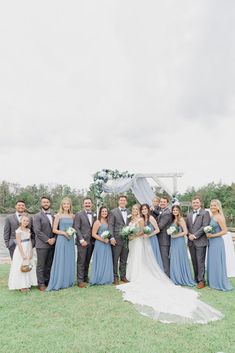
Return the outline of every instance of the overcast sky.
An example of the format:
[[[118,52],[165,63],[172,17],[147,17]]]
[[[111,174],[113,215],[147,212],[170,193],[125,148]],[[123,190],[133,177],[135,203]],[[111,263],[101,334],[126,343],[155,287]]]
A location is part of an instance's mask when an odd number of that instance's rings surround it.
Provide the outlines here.
[[[88,187],[95,172],[104,168],[127,170],[133,173],[184,172],[178,186],[181,192],[192,186],[198,187],[213,181],[230,183],[235,181],[235,39],[235,5],[233,0],[210,1],[202,0],[195,1],[185,0],[171,1],[109,0],[89,1],[71,0],[23,1],[12,0],[1,3],[0,18],[0,117],[1,121],[0,138],[0,181],[5,180],[22,184],[61,183],[80,188]]]

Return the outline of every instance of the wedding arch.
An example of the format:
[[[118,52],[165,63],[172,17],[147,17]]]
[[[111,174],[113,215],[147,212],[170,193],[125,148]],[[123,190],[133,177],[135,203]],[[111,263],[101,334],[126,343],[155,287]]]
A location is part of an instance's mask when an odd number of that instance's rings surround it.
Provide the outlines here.
[[[153,197],[154,199],[155,194],[152,188],[147,179],[153,179],[159,187],[160,186],[172,199],[177,192],[177,184],[178,178],[184,175],[181,173],[145,173],[131,174],[127,171],[123,172],[119,172],[118,170],[103,169],[95,173],[94,177],[94,191],[97,202],[98,207],[103,204],[103,199],[106,193],[124,193],[131,190],[139,203],[146,203],[151,204]],[[172,188],[167,187],[161,179],[167,179],[172,179]]]

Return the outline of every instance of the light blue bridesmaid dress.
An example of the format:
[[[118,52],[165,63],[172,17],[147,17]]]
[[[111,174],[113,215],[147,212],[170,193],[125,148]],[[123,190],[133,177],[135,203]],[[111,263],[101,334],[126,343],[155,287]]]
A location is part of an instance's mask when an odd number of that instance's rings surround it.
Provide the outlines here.
[[[58,235],[57,237],[54,256],[51,271],[49,283],[47,289],[47,291],[57,290],[73,286],[75,281],[75,249],[74,238],[68,240],[64,235]],[[59,219],[59,229],[64,231],[73,225],[73,218],[64,217]]]
[[[224,241],[221,236],[213,238],[208,238],[209,241],[207,259],[207,274],[208,286],[214,289],[224,291],[228,291],[233,289],[232,285],[230,284],[227,276],[226,263],[226,257],[225,252]],[[217,233],[221,231],[221,228],[217,222],[212,218],[210,224],[215,227],[214,233]]]
[[[173,282],[177,285],[193,286],[197,283],[193,280],[192,273],[190,267],[189,259],[187,253],[187,248],[184,236],[181,236],[177,238],[171,238],[170,255],[170,277]],[[179,233],[181,233],[183,228],[179,227],[179,228]]]
[[[98,240],[96,240],[93,253],[92,264],[92,271],[90,283],[91,285],[95,285],[112,284],[113,280],[114,280],[113,271],[113,263],[111,245],[110,243],[107,244]],[[97,234],[100,235],[109,228],[104,224],[101,224],[98,230]]]
[[[164,269],[161,255],[159,245],[158,239],[156,235],[149,237],[152,249],[157,262],[162,271],[164,271]],[[151,222],[148,222],[148,223],[144,225],[150,227],[153,231],[155,230]]]

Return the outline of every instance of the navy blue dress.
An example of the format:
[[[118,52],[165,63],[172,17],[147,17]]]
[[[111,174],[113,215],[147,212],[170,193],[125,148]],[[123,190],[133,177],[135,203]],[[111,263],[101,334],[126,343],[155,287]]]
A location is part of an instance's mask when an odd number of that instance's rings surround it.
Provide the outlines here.
[[[114,280],[113,269],[113,263],[111,245],[110,243],[105,243],[98,240],[96,240],[93,253],[92,264],[92,271],[90,283],[91,285],[100,284],[98,285],[108,284],[112,284],[113,280]],[[104,224],[101,224],[98,230],[97,234],[100,235],[109,228]]]
[[[187,248],[184,236],[181,236],[177,238],[171,238],[170,255],[170,277],[173,282],[177,285],[193,286],[196,284],[194,280],[193,279],[188,256],[187,252]],[[182,228],[180,227],[179,226],[179,230],[180,234],[182,232]]]
[[[224,242],[221,236],[213,238],[208,238],[209,241],[207,259],[207,274],[208,286],[214,289],[224,291],[228,291],[233,289],[233,288],[229,281],[227,276],[226,263],[226,258],[225,251]],[[215,233],[221,232],[221,228],[217,222],[212,218],[210,225],[215,226]]]
[[[164,269],[161,255],[160,250],[159,243],[158,239],[156,235],[152,235],[154,236],[149,237],[152,249],[157,262],[162,271],[164,271]],[[153,231],[155,230],[151,222],[148,222],[148,223],[144,225],[150,227]]]
[[[49,283],[47,289],[47,291],[57,290],[73,286],[75,281],[75,249],[74,238],[68,240],[64,235],[58,235],[56,243],[54,256],[51,271]],[[60,218],[59,223],[59,229],[64,231],[73,225],[73,219],[68,217],[63,217],[65,218]]]

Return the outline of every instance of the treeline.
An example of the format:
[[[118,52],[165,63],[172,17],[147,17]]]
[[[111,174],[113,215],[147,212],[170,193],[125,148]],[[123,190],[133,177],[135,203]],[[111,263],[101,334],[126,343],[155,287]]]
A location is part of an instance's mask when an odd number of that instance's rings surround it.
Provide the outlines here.
[[[76,189],[66,185],[46,185],[42,184],[23,187],[18,184],[11,183],[4,181],[0,184],[0,213],[9,213],[14,212],[14,208],[16,200],[20,199],[25,201],[29,213],[36,213],[40,208],[40,198],[44,195],[50,196],[54,210],[57,211],[59,209],[59,205],[63,197],[68,196],[72,199],[74,210],[76,212],[82,208],[84,197],[89,196],[96,202],[94,194],[94,184],[91,184],[88,189]],[[197,189],[193,187],[185,191],[185,193],[177,195],[179,201],[190,202],[192,198],[195,194],[200,195],[203,201],[204,207],[208,208],[212,199],[219,199],[222,203],[228,224],[235,223],[235,183],[228,185],[220,183],[211,183]],[[110,194],[105,196],[104,201],[108,208],[113,209],[117,204],[118,195]],[[128,199],[128,207],[131,207],[136,201],[134,196],[130,191],[127,193]],[[164,194],[163,190],[156,187],[156,194],[160,195]],[[187,212],[186,207],[183,211]]]

